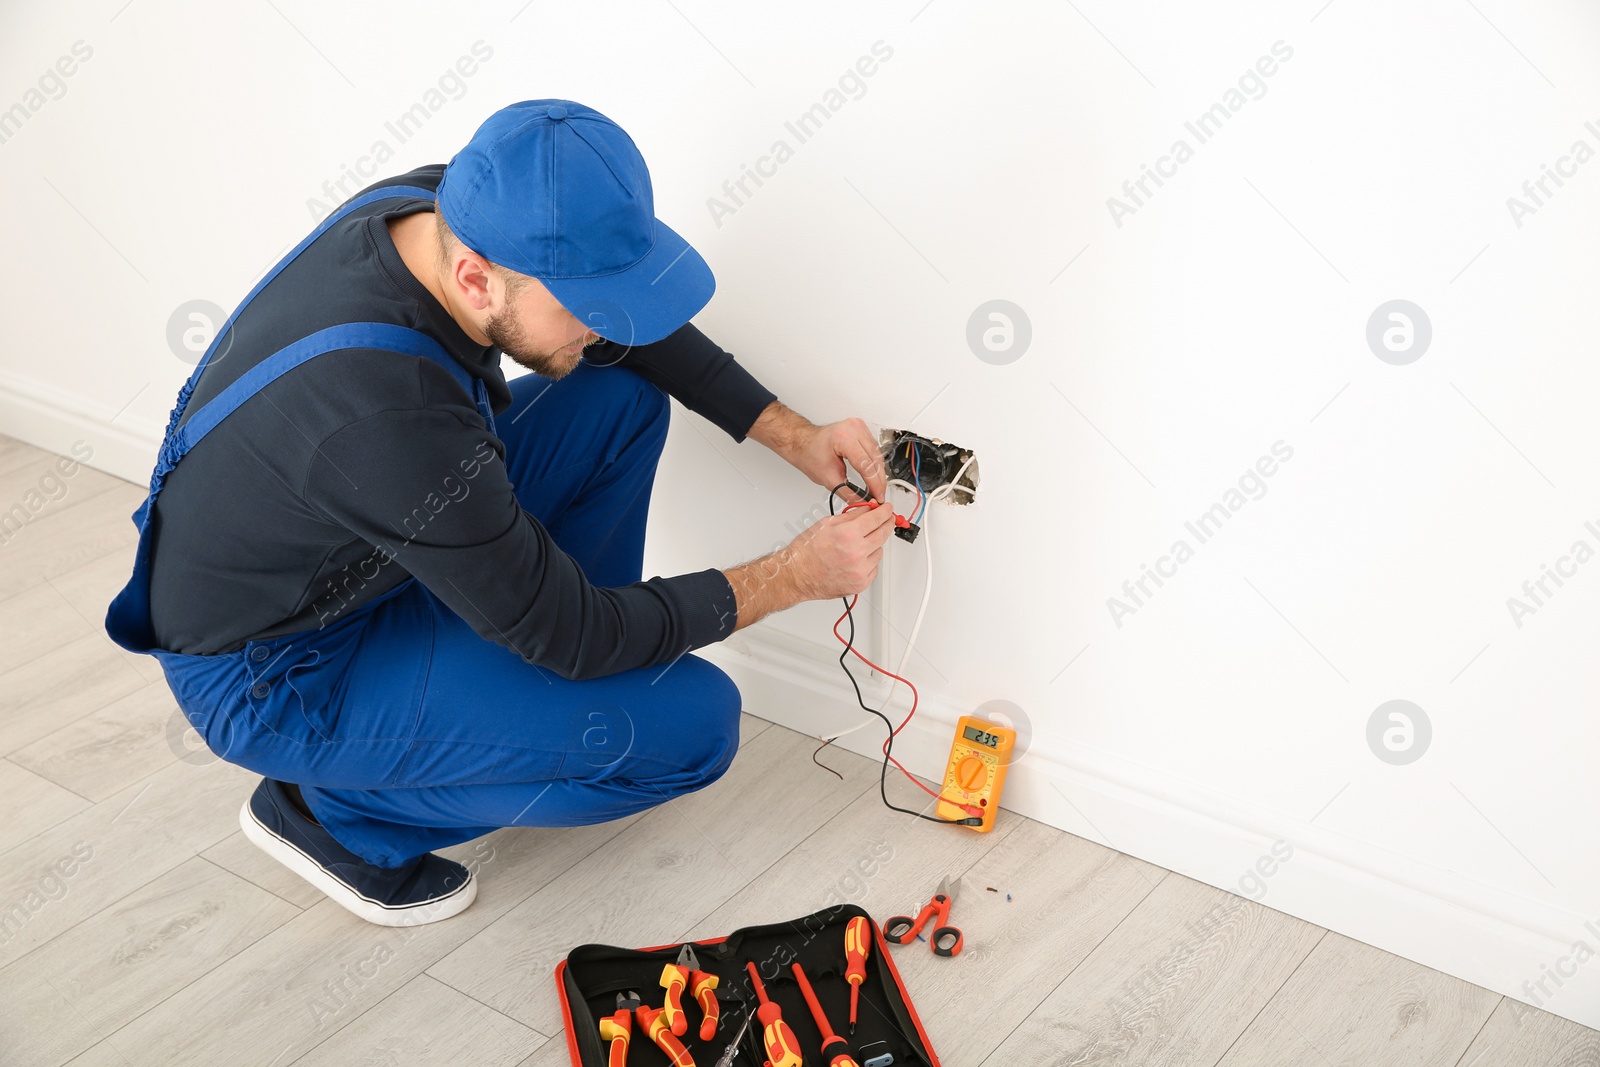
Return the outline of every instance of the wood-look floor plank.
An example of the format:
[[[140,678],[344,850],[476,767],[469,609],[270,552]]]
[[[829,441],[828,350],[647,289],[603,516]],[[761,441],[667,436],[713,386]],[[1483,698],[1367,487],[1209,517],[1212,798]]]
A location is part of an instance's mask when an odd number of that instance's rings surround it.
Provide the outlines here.
[[[46,520],[82,505],[107,492],[131,488],[130,483],[81,465],[71,478],[61,478],[57,468],[61,457],[47,457],[0,473],[0,548],[9,549],[34,539],[33,530]]]
[[[961,958],[938,958],[922,943],[891,948],[938,1055],[948,1064],[980,1064],[1044,999],[1055,986],[1102,942],[1154,889],[1168,872],[1094,843],[1021,818],[1019,827],[968,869],[951,916],[966,938]],[[975,1025],[973,989],[982,989],[981,1025]]]
[[[131,1057],[137,1050],[129,1050],[125,1053],[117,1048],[108,1039],[101,1041],[71,1061],[66,1067],[143,1067]]]
[[[1600,1032],[1510,999],[1504,997],[1455,1067],[1595,1067],[1600,1064]]]
[[[68,789],[6,759],[0,759],[0,798],[4,798],[4,818],[0,820],[0,853],[90,807],[90,801]]]
[[[260,779],[246,770],[219,761],[205,766],[174,762],[160,771],[0,854],[0,939],[0,966],[12,961],[238,830],[238,809]],[[64,897],[34,906],[27,904],[55,863],[76,849],[88,849],[90,856],[69,879],[70,890]]]
[[[480,880],[477,900],[464,912],[447,921],[414,928],[388,928],[366,923],[326,898],[219,965],[215,970],[109,1036],[118,1049],[139,1049],[140,1065],[211,1067],[224,1062],[232,1067],[281,1067],[312,1050],[524,899],[626,829],[633,820],[567,829],[508,828],[440,853],[474,865]]]
[[[147,679],[158,682],[165,677],[160,665],[153,656],[130,653],[115,644],[104,630],[105,618],[109,604],[128,582],[133,568],[137,544],[131,534],[128,541],[111,551],[50,579],[49,585],[85,622],[90,629],[101,637],[106,647],[116,652]]]
[[[985,1067],[1039,1067],[1068,1063],[1081,1067],[1136,1063],[1143,1067],[1191,1067],[1215,1064],[1324,934],[1322,929],[1240,897],[1169,872],[1124,920],[1072,971],[984,1062]]]
[[[49,649],[0,675],[0,754],[7,754],[92,713],[118,699],[155,681],[139,671],[103,635],[86,634]]]
[[[5,991],[6,1011],[0,1014],[0,1047],[6,1050],[8,1062],[46,1067],[63,1063],[251,944],[299,911],[259,888],[196,857],[143,886],[0,971],[0,989]]]
[[[53,454],[8,436],[0,435],[0,472],[8,472],[36,463],[41,463],[54,458]]]
[[[884,808],[877,787],[878,766],[863,757],[841,751],[829,755],[830,763],[854,781],[864,777],[869,785],[746,887],[723,901],[684,911],[685,923],[664,932],[656,943],[721,937],[739,928],[801,917],[844,902],[858,905],[883,918],[909,909],[916,900],[925,900],[943,875],[962,872],[1018,827],[1021,821],[1002,818],[990,834],[977,834],[927,822]],[[801,795],[815,783],[835,781],[814,771],[808,781],[805,768],[785,767],[778,776],[781,784]],[[894,796],[904,805],[917,807],[914,790],[902,783]],[[816,741],[804,739],[811,749]]]
[[[571,1059],[567,1037],[564,1032],[552,1036],[529,1057],[517,1065],[517,1067],[571,1067]]]
[[[0,598],[8,598],[106,555],[137,540],[137,532],[129,517],[145,497],[147,491],[118,480],[116,485],[87,499],[63,502],[58,506],[44,510],[3,547],[5,566],[0,569]]]
[[[1273,1067],[1286,1061],[1325,1062],[1333,1067],[1454,1067],[1499,1001],[1499,995],[1332,932],[1322,939],[1224,1057],[1217,1067]]]
[[[63,574],[52,578],[52,586],[81,615],[91,621],[96,630],[102,628],[107,606],[131,576],[137,549],[136,532],[130,521],[128,525],[129,537],[124,544]]]
[[[92,800],[102,800],[178,759],[168,734],[186,724],[165,681],[148,684],[10,754],[9,758],[20,766]]]
[[[353,1064],[469,1064],[473,1067],[514,1067],[547,1042],[546,1037],[423,974],[417,976],[294,1063],[292,1067],[349,1067]]]
[[[145,656],[127,651],[112,640],[106,630],[106,610],[133,574],[133,558],[139,547],[138,541],[131,539],[120,547],[50,579],[50,585],[106,643],[106,648],[112,649],[135,669],[151,681],[162,681],[166,676],[155,656]]]
[[[47,514],[81,502],[110,489],[130,484],[123,480],[81,464],[69,458],[33,449],[36,454],[17,464],[0,461],[0,542]]]
[[[428,970],[429,974],[544,1033],[557,1033],[562,1022],[552,976],[556,964],[576,945],[592,942],[630,946],[664,943],[679,935],[690,917],[707,912],[729,898],[867,788],[871,777],[860,764],[846,766],[844,783],[830,777],[813,789],[796,788],[796,777],[817,742],[775,725],[744,746],[723,778],[707,788],[648,811],[634,826]]]
[[[0,601],[0,632],[7,636],[0,648],[0,671],[9,672],[82,637],[93,635],[95,631],[50,585],[42,582]],[[0,563],[4,562],[4,550],[0,548]]]
[[[285,900],[303,910],[328,898],[322,892],[260,849],[237,831],[199,854],[204,858],[220,866]]]
[[[965,945],[960,960],[936,958],[923,942],[891,949],[936,1051],[946,1063],[978,1063],[1167,873],[1161,869],[1020,817],[1003,815],[989,836],[923,822],[885,808],[873,788],[729,902],[695,925],[685,940],[726,935],[739,927],[794,918],[846,901],[866,908],[880,923],[895,914],[914,913],[944,875],[960,875],[961,890],[951,920],[964,931]],[[972,989],[983,989],[985,1026],[971,1025]]]

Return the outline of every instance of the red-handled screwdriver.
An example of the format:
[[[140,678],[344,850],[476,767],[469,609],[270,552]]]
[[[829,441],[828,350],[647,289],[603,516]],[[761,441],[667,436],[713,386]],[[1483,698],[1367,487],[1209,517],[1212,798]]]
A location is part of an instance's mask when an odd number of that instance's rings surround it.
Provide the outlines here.
[[[870,947],[870,941],[867,918],[859,916],[851,919],[847,925],[845,936],[845,945],[847,960],[846,979],[851,987],[849,1033],[853,1034],[856,1027],[859,990],[866,977],[866,962]]]
[[[769,1067],[804,1067],[803,1059],[799,1051],[799,1044],[791,1028],[783,1021],[780,1007],[769,999],[754,962],[747,962],[747,966],[759,1003],[757,1017],[763,1026],[763,1039]]]
[[[833,1031],[808,979],[800,965],[797,961],[792,968],[815,1023],[822,1037],[821,1052],[826,1062],[832,1067],[860,1067],[852,1057],[847,1041]]]

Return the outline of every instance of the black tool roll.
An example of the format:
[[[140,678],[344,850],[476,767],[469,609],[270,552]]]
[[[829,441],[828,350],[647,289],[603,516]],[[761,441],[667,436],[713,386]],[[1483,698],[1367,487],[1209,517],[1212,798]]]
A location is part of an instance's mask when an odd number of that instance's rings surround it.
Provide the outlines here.
[[[822,1036],[802,995],[791,965],[801,964],[834,1032],[846,1039],[858,1064],[884,1052],[893,1056],[894,1067],[940,1067],[877,925],[859,906],[845,904],[788,922],[739,929],[725,938],[692,943],[701,969],[719,977],[720,1025],[712,1042],[698,1039],[703,1012],[686,989],[681,997],[689,1028],[680,1038],[698,1067],[711,1067],[732,1041],[757,999],[745,962],[755,962],[769,998],[782,1009],[782,1017],[795,1034],[807,1067],[826,1067],[820,1052]],[[681,944],[642,950],[585,944],[572,950],[556,971],[574,1067],[606,1067],[608,1050],[599,1033],[599,1021],[616,1011],[618,994],[636,990],[646,1007],[661,1008],[667,992],[659,983],[664,966],[677,960]],[[857,1026],[854,1035],[848,1034],[850,987],[846,979],[845,929],[852,917],[867,917],[872,944],[866,960],[867,977],[860,989]],[[670,1061],[635,1018],[627,1059],[628,1067],[670,1067]],[[753,1019],[736,1067],[761,1067],[761,1022]]]

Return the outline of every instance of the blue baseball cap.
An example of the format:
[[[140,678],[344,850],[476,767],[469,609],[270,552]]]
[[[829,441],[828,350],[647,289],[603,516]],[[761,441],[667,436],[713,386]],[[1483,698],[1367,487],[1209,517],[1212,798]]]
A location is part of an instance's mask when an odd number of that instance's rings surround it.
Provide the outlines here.
[[[467,247],[498,265],[538,279],[567,310],[605,340],[626,345],[656,342],[680,328],[705,306],[715,291],[715,277],[706,262],[683,237],[655,217],[651,181],[645,161],[629,135],[604,114],[570,100],[540,99],[514,103],[492,114],[447,166],[437,191],[438,205],[448,226]]]

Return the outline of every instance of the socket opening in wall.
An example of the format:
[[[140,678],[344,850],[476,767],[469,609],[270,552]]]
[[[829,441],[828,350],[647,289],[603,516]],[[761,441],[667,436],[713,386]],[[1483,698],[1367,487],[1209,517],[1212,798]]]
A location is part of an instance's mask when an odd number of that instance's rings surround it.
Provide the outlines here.
[[[979,478],[978,464],[973,451],[938,439],[920,435],[908,430],[885,428],[880,433],[880,445],[889,478],[920,485],[925,494],[954,480],[954,488],[943,498],[952,504],[965,505],[975,502]]]

